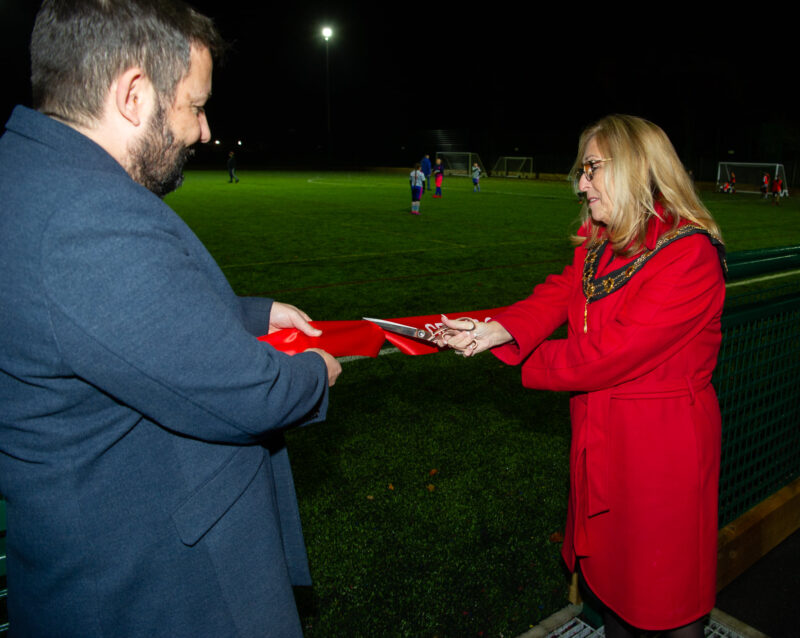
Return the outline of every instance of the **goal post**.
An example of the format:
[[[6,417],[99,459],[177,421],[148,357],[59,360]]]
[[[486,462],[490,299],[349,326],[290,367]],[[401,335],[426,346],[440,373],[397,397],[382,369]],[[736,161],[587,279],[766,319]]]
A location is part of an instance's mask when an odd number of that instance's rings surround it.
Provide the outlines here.
[[[465,152],[436,152],[436,158],[442,159],[445,175],[450,175],[471,176],[473,164],[477,162],[481,172],[481,177],[488,176],[485,166],[477,153]]]
[[[769,175],[768,189],[772,190],[772,180],[781,179],[783,183],[782,196],[788,196],[788,187],[784,165],[779,163],[718,162],[716,189],[720,190],[726,183],[733,184],[732,180],[735,176],[735,192],[761,194],[764,174]]]
[[[534,176],[533,163],[533,157],[502,156],[496,161],[492,172],[492,176],[496,176],[516,178],[531,178]]]

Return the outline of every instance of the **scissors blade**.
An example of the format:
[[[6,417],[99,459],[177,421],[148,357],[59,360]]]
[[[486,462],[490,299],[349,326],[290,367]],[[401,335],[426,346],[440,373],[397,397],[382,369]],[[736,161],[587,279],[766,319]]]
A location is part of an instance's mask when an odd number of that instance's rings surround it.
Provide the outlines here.
[[[386,320],[364,317],[362,319],[375,323],[384,330],[405,336],[428,341],[431,340],[432,334],[427,330]]]

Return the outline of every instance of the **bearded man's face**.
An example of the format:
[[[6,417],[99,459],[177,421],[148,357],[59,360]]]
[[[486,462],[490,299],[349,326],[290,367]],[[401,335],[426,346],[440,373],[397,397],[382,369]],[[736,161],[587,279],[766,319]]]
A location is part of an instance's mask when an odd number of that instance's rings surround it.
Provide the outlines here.
[[[128,172],[134,180],[161,198],[177,189],[183,182],[183,167],[194,151],[177,140],[167,121],[166,110],[159,101],[156,110],[151,117],[144,134],[130,147]]]

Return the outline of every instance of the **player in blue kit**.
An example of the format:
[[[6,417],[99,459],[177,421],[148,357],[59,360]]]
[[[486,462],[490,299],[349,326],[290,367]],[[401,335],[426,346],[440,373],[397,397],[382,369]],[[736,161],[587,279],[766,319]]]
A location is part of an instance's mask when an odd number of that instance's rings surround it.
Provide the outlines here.
[[[431,188],[430,182],[430,178],[432,171],[430,156],[427,152],[422,159],[420,163],[420,167],[422,172],[425,176],[426,185],[423,189],[423,194],[426,187],[429,192]]]

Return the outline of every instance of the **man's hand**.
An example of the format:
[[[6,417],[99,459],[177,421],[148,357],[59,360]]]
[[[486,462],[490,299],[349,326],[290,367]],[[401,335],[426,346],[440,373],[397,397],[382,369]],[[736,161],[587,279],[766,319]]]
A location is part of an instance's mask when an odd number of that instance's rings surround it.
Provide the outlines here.
[[[328,374],[329,387],[333,386],[335,383],[342,370],[341,364],[334,357],[324,350],[317,348],[310,348],[304,351],[307,352],[314,352],[321,356],[325,362]]]
[[[311,319],[305,312],[290,304],[273,301],[272,307],[269,319],[269,333],[288,328],[294,328],[311,337],[321,336],[322,331],[313,327],[308,323]],[[309,348],[304,352],[314,352],[323,358],[327,369],[329,387],[334,385],[342,370],[341,364],[329,353],[319,348]]]
[[[292,305],[279,302],[273,301],[269,319],[269,328],[268,333],[270,334],[279,330],[289,328],[296,328],[308,336],[317,337],[321,335],[323,331],[314,328],[308,323],[311,319],[305,312]]]

